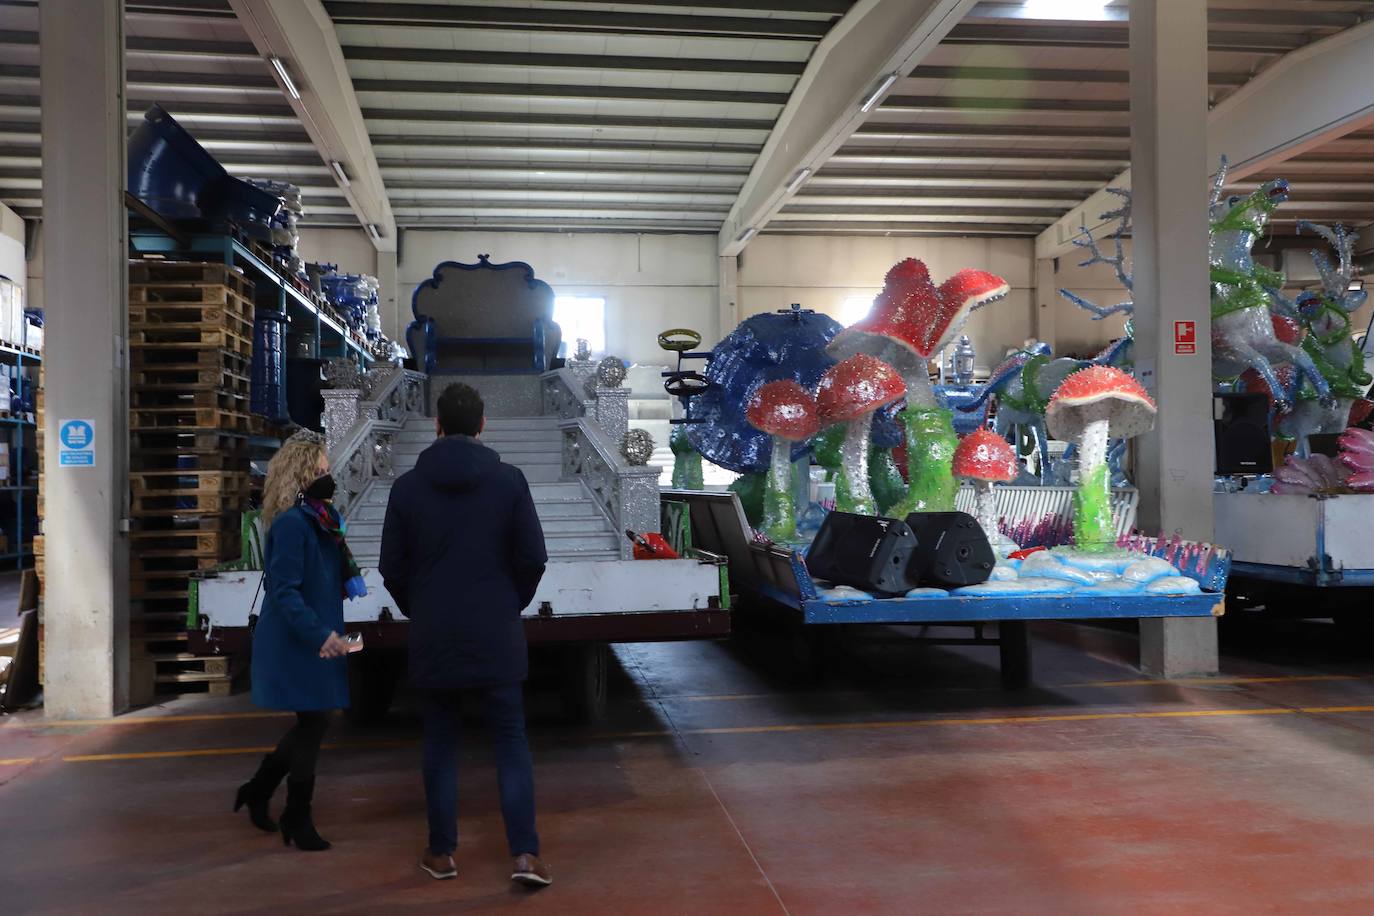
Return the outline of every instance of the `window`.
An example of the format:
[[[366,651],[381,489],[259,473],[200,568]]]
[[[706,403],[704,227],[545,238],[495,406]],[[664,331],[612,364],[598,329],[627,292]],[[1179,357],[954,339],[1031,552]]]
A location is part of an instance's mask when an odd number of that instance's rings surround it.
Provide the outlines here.
[[[873,296],[850,296],[842,301],[837,318],[838,322],[847,327],[861,320],[868,315],[872,305]]]
[[[557,296],[554,301],[553,319],[562,329],[562,343],[558,355],[567,356],[576,352],[576,342],[579,338],[587,340],[592,353],[602,354],[606,351],[605,328],[605,299],[601,297]]]

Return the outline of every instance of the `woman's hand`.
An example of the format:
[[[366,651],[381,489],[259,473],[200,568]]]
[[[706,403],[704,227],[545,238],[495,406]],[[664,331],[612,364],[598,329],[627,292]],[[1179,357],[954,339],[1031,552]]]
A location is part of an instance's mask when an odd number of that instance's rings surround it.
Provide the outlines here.
[[[348,652],[348,644],[341,638],[339,634],[331,632],[319,651],[319,656],[326,659],[337,658],[345,656]]]

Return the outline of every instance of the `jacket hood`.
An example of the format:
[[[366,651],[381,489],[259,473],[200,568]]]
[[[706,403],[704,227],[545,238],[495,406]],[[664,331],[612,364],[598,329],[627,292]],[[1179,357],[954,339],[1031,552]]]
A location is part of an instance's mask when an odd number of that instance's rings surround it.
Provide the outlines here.
[[[500,465],[500,456],[475,438],[461,435],[441,437],[420,455],[416,465],[416,471],[424,480],[437,489],[452,491],[464,491],[473,489],[486,477],[495,471]]]

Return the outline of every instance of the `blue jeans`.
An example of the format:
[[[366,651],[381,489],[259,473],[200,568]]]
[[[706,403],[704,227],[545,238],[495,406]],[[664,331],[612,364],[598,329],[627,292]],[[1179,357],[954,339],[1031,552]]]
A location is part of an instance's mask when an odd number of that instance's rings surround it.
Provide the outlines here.
[[[514,683],[475,690],[483,697],[486,719],[495,750],[501,807],[511,856],[539,853],[539,839],[536,831],[532,760],[525,732],[522,683]],[[428,690],[423,694],[423,769],[429,829],[429,850],[436,855],[450,855],[457,848],[457,747],[462,691]]]

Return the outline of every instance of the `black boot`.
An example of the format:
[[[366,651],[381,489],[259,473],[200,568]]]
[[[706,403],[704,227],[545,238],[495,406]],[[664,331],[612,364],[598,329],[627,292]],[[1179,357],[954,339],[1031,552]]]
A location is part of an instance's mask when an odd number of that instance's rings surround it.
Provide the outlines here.
[[[239,788],[234,804],[235,813],[246,804],[249,808],[250,818],[254,826],[266,832],[276,832],[279,825],[270,817],[270,801],[274,792],[286,775],[288,767],[273,754],[268,754],[264,758],[253,778]]]
[[[280,827],[285,845],[290,845],[293,841],[298,849],[306,851],[322,851],[330,848],[331,844],[319,836],[312,822],[311,805],[315,780],[311,778],[298,780],[288,778],[286,806],[280,819]]]

